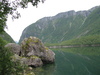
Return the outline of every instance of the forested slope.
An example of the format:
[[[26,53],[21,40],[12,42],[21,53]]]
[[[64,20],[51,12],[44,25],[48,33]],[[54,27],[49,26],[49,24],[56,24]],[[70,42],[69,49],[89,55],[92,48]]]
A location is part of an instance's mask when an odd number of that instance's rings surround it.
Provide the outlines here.
[[[1,35],[0,33],[0,37],[1,37],[5,40],[10,43],[14,43],[14,41],[10,35],[5,32],[4,31]]]
[[[64,41],[72,40],[73,38],[73,40],[78,39],[84,36],[85,39],[85,35],[87,39],[91,34],[91,39],[93,35],[93,38],[96,34],[97,35],[99,36],[100,32],[100,8],[99,6],[95,6],[97,7],[94,7],[88,10],[74,12],[76,11],[73,10],[61,13],[58,14],[52,17],[45,17],[32,24],[25,28],[23,32],[19,42],[20,42],[25,38],[29,37],[30,36],[34,36],[39,38],[45,43],[60,43]],[[99,39],[97,38],[95,37],[95,39]]]

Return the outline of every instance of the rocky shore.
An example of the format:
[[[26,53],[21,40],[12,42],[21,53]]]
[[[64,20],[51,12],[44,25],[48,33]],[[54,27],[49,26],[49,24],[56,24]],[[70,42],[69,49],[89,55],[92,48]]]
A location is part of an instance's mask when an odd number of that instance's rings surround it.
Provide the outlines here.
[[[35,37],[30,36],[29,38],[25,38],[21,43],[21,45],[20,45],[13,43],[8,43],[5,47],[9,48],[14,55],[12,56],[12,60],[16,62],[16,61],[20,61],[21,64],[23,64],[33,67],[37,67],[41,66],[45,64],[52,63],[54,63],[55,57],[55,53],[47,47],[45,47],[43,43],[42,44],[41,40]]]

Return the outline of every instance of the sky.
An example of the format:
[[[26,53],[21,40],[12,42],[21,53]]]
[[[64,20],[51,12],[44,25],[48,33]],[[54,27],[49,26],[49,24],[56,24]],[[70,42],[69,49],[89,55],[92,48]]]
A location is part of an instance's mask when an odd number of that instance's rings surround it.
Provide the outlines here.
[[[100,5],[100,0],[45,0],[45,2],[43,3],[39,3],[37,8],[32,6],[33,5],[29,4],[27,9],[25,9],[19,8],[18,11],[20,12],[21,16],[19,19],[16,19],[13,21],[10,15],[8,18],[7,25],[8,27],[9,28],[4,30],[15,40],[13,41],[17,41],[18,42],[22,33],[22,32],[25,28],[31,24],[36,22],[38,20],[44,17],[54,16],[59,13],[64,12],[66,12],[72,10],[78,11],[83,10],[87,10],[95,6],[96,6]]]

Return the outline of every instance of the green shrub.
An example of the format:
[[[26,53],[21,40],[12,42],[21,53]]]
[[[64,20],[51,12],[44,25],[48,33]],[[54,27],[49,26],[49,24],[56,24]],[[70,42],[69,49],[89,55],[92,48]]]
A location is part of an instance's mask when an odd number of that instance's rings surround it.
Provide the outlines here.
[[[22,73],[24,70],[24,66],[22,65],[18,62],[13,62],[11,59],[12,54],[13,55],[10,51],[10,50],[4,47],[6,43],[7,45],[7,42],[0,37],[0,75],[22,75]]]

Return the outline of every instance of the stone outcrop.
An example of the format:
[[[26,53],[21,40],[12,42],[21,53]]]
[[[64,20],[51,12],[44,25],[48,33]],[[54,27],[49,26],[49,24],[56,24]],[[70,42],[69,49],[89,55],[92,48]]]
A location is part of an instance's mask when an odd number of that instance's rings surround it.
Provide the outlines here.
[[[13,53],[19,55],[20,51],[21,50],[20,45],[19,45],[15,43],[8,43],[5,47],[9,48]]]
[[[42,63],[50,63],[54,62],[55,57],[55,53],[48,48],[44,46],[40,39],[39,39],[35,37],[31,37],[24,39],[21,44],[21,49],[22,47],[21,52],[21,56],[28,57],[32,56],[33,55],[38,57],[42,59],[41,60],[44,62]]]
[[[6,47],[10,49],[14,54],[12,57],[12,59],[14,62],[19,61],[22,63],[20,64],[25,64],[30,66],[35,67],[41,66],[46,63],[53,63],[55,58],[55,53],[51,50],[43,45],[43,44],[40,39],[39,39],[35,37],[28,37],[30,38],[26,38],[22,41],[21,46],[17,44],[13,43],[10,43],[5,46]]]
[[[19,61],[20,61],[21,65],[22,64],[28,65],[34,67],[38,67],[43,65],[43,63],[39,57],[35,56],[27,57],[23,57],[19,56],[16,54],[12,56],[12,61],[16,62]]]

